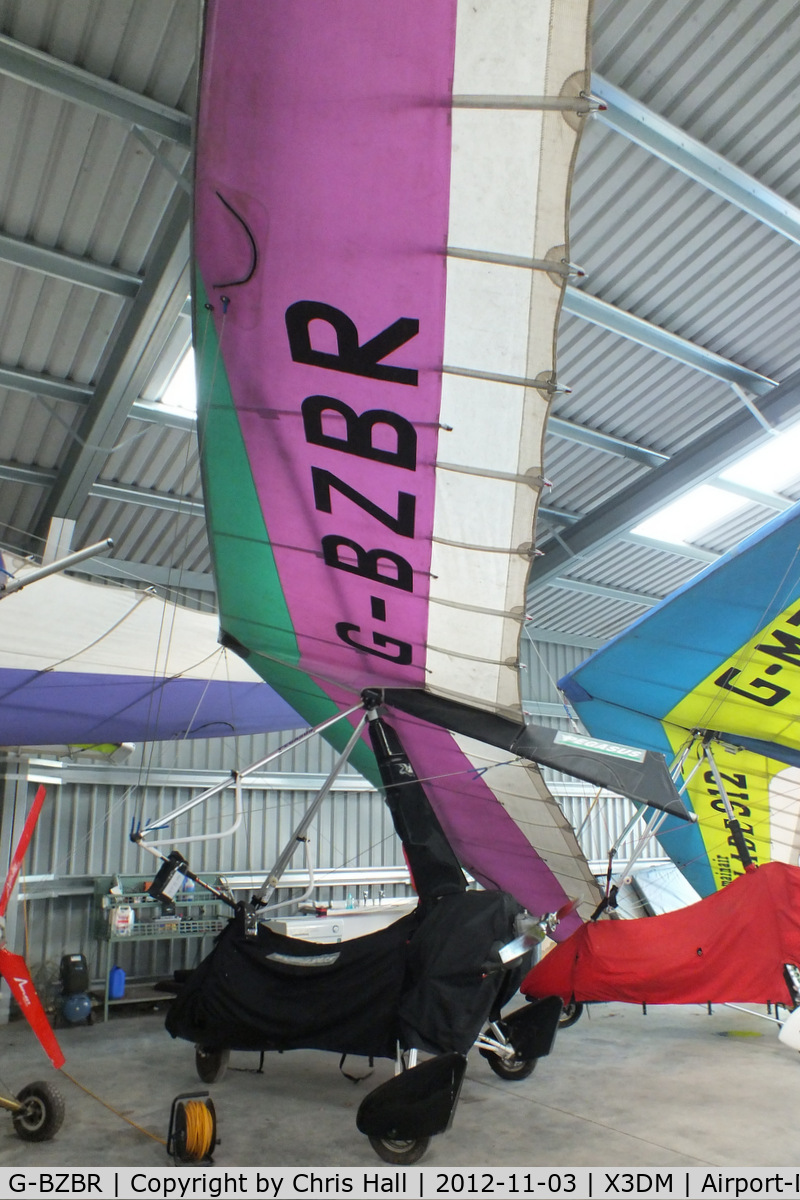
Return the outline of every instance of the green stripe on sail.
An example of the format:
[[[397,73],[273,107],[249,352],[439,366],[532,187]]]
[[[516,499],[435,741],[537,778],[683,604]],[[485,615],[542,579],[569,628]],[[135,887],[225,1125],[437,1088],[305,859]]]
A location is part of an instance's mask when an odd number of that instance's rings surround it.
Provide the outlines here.
[[[301,654],[281,584],[210,309],[199,271],[195,271],[195,351],[198,386],[198,429],[205,509],[222,630],[248,651],[245,656],[250,666],[313,726],[337,712],[337,706],[298,665]],[[374,757],[364,742],[359,744],[350,757],[354,767],[378,786],[378,773]],[[343,749],[353,729],[345,721],[326,731],[325,738],[338,749]]]

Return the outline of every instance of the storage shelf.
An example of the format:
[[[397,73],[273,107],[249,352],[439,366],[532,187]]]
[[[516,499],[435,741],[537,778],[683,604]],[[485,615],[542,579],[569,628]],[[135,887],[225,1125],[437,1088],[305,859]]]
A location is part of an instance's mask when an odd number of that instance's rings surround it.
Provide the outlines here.
[[[116,876],[98,881],[96,891],[97,939],[105,949],[105,991],[103,1007],[104,1020],[108,1019],[109,1007],[119,1004],[153,1001],[164,995],[146,987],[142,993],[141,985],[129,984],[124,997],[116,1001],[109,998],[109,982],[112,965],[111,947],[158,941],[175,941],[193,938],[213,938],[224,929],[232,914],[230,907],[201,889],[179,892],[172,902],[167,903],[150,896],[146,887],[147,879],[140,876]],[[126,928],[116,928],[116,913],[120,908],[133,909],[134,921]]]
[[[116,943],[184,938],[192,936],[205,936],[218,934],[227,925],[227,918],[214,918],[210,919],[187,919],[161,926],[156,920],[138,922],[127,932],[114,932],[109,928],[104,940]]]

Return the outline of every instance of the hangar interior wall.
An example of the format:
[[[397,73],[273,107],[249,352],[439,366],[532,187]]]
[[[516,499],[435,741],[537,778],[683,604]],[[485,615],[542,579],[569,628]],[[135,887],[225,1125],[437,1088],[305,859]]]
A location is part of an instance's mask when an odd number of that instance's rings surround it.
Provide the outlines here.
[[[44,991],[54,986],[62,954],[85,953],[95,983],[103,977],[106,945],[98,935],[98,883],[116,875],[152,875],[156,862],[131,842],[130,831],[139,821],[164,815],[210,786],[266,756],[293,738],[287,733],[258,737],[198,740],[140,746],[122,767],[7,756],[1,764],[3,809],[0,824],[0,861],[8,862],[36,787],[43,781],[48,789],[47,803],[22,869],[21,884],[9,908],[6,933],[10,946],[27,957],[36,981]],[[265,876],[333,764],[334,752],[322,739],[316,738],[293,748],[244,781],[244,819],[234,835],[188,847],[175,843],[197,873],[215,875],[233,871]],[[404,864],[401,848],[382,797],[359,775],[345,769],[309,831],[312,860],[318,869],[392,868]],[[598,797],[593,786],[549,772],[547,781],[579,836],[584,851],[598,876],[605,876],[609,852],[634,813],[631,804],[622,797]],[[523,636],[519,660],[525,707],[532,721],[565,728],[570,724],[554,680],[586,656],[586,648],[534,644]],[[210,946],[210,940],[177,938],[173,941],[114,943],[114,957],[132,980],[152,980],[194,965]],[[229,791],[181,820],[174,828],[175,835],[224,831],[233,821],[233,793]],[[619,845],[616,862],[624,865],[642,829],[640,821]],[[345,901],[354,888],[344,885],[319,889],[319,902]],[[402,884],[369,885],[369,900],[406,893]],[[643,863],[664,862],[656,845],[646,849]],[[302,869],[305,860],[299,847],[290,867]]]

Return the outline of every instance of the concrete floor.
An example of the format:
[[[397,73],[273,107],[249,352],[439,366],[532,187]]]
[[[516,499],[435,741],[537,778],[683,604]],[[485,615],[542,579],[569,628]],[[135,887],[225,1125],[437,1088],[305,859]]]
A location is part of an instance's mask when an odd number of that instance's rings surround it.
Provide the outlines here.
[[[774,1024],[730,1009],[686,1007],[650,1008],[646,1016],[630,1005],[594,1005],[575,1026],[559,1033],[554,1051],[525,1082],[505,1083],[473,1052],[452,1130],[434,1140],[421,1165],[426,1167],[495,1166],[747,1167],[800,1166],[797,1114],[800,1109],[800,1056],[778,1043]],[[70,1076],[121,1113],[117,1116],[67,1078],[57,1079],[26,1026],[19,1022],[0,1027],[0,1080],[12,1092],[40,1077],[56,1082],[66,1102],[65,1122],[54,1141],[34,1145],[17,1139],[9,1116],[0,1112],[0,1164],[4,1167],[166,1167],[172,1165],[157,1137],[166,1140],[172,1099],[180,1093],[201,1091],[190,1044],[172,1040],[163,1029],[163,1011],[115,1013],[109,1023],[58,1030]],[[263,1074],[256,1074],[257,1054],[233,1054],[227,1076],[209,1088],[219,1117],[215,1166],[383,1166],[355,1126],[356,1110],[367,1090],[391,1074],[392,1064],[379,1061],[371,1080],[354,1085],[339,1073],[337,1056],[311,1051],[267,1055]],[[147,1133],[135,1129],[121,1118],[134,1121]]]

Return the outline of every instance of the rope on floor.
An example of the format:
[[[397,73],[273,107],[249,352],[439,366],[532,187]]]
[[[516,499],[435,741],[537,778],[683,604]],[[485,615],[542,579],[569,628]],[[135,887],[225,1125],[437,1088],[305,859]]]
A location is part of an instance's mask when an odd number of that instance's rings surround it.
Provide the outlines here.
[[[108,1110],[121,1119],[146,1136],[162,1145],[166,1146],[166,1140],[154,1134],[126,1116],[110,1104],[105,1101],[90,1089],[82,1084],[63,1068],[61,1068],[61,1074],[71,1081],[73,1084]]]

